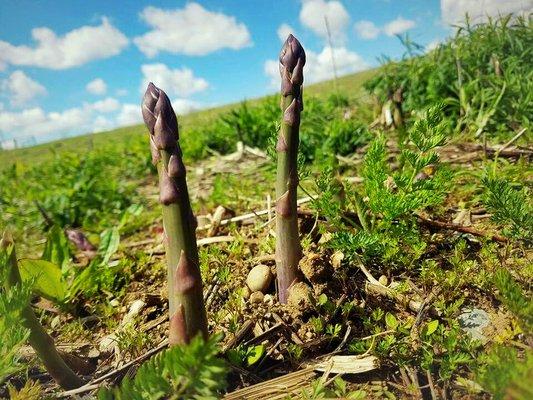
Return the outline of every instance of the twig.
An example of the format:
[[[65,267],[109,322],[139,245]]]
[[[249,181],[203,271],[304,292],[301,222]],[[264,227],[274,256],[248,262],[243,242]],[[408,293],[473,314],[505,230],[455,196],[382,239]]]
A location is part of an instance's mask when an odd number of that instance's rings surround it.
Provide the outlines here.
[[[431,374],[429,370],[426,370],[426,372],[428,383],[429,389],[430,387],[431,396],[433,400],[437,400],[438,399]]]
[[[249,219],[253,219],[259,216],[268,214],[273,209],[262,209],[264,210],[257,211],[227,219],[224,219],[219,222],[221,226],[236,222],[241,222]],[[298,206],[299,205],[307,203],[311,201],[311,197],[306,197],[301,199],[297,201]],[[209,229],[211,225],[208,224],[198,228],[197,230],[204,230]]]
[[[420,221],[426,225],[437,228],[442,229],[453,230],[458,232],[465,233],[480,237],[485,237],[495,241],[505,243],[509,241],[506,237],[496,234],[492,234],[482,231],[478,230],[474,228],[447,222],[432,220],[425,217],[421,215],[417,215]]]
[[[148,358],[164,349],[164,348],[168,346],[168,339],[165,339],[160,345],[152,349],[140,356],[116,369],[115,369],[104,375],[78,388],[60,393],[56,397],[65,397],[70,396],[75,394],[79,394],[91,391],[98,388],[100,383],[107,379],[111,378],[119,374],[123,371],[138,363],[143,361]]]
[[[500,148],[496,151],[496,157],[498,156],[500,152],[505,150],[506,149],[513,143],[521,137],[527,130],[527,128],[524,128],[521,130],[511,139]]]
[[[229,340],[224,348],[224,352],[232,348],[238,344],[248,333],[252,328],[255,322],[249,319],[245,321],[241,327],[230,340]]]

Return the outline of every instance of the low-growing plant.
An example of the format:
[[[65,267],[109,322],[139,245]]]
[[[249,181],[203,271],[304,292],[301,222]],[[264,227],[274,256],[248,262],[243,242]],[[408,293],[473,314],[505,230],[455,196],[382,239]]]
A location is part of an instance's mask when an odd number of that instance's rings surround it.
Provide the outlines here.
[[[154,400],[162,399],[183,400],[201,399],[206,400],[220,398],[220,391],[225,387],[227,371],[223,361],[217,357],[219,336],[214,336],[206,341],[199,335],[191,340],[189,344],[185,345],[175,346],[156,355],[140,367],[134,379],[125,378],[119,387],[112,389],[101,389],[98,394],[99,400],[143,400],[147,399]]]

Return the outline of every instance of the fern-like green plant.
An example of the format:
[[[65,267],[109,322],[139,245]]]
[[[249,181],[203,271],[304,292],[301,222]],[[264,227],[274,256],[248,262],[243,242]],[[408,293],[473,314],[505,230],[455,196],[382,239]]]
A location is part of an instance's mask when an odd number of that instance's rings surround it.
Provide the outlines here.
[[[205,341],[199,334],[187,345],[173,347],[155,356],[141,366],[133,380],[126,378],[118,388],[110,389],[101,389],[98,395],[99,400],[156,400],[160,399],[179,400],[215,400],[220,397],[219,393],[226,385],[226,368],[224,362],[217,358],[219,337],[215,336]]]
[[[513,279],[510,272],[505,269],[500,269],[494,274],[493,281],[499,292],[498,297],[507,308],[516,316],[521,327],[525,332],[529,333],[533,332],[533,299],[525,294],[517,281]]]
[[[400,264],[410,263],[421,255],[425,245],[419,235],[415,211],[440,204],[445,199],[451,178],[451,173],[439,165],[439,157],[435,149],[446,142],[447,123],[443,118],[442,105],[437,105],[427,110],[408,130],[408,140],[402,147],[398,160],[400,167],[396,171],[392,170],[385,137],[380,135],[371,143],[365,157],[362,174],[364,179],[363,188],[361,192],[354,188],[346,188],[346,204],[356,210],[359,221],[359,228],[354,230],[352,225],[345,224],[345,229],[338,229],[331,244],[333,248],[343,251],[349,258],[357,253],[367,257],[380,257],[385,260],[395,259]],[[315,204],[322,214],[327,216],[338,228],[340,219],[331,216],[340,211],[336,201],[333,184],[334,180],[326,177],[318,180],[321,197]]]
[[[488,174],[481,180],[484,186],[484,192],[483,201],[487,209],[492,215],[492,220],[504,228],[503,233],[510,237],[523,239],[530,241],[533,234],[533,204],[531,194],[527,187],[515,187],[507,180]]]

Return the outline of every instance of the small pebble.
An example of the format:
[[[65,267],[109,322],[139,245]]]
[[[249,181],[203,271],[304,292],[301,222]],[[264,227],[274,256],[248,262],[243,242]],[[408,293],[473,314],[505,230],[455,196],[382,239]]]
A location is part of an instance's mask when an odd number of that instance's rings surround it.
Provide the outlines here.
[[[268,294],[266,294],[263,299],[263,302],[268,305],[271,306],[274,304],[274,299],[272,295]]]
[[[250,299],[249,300],[251,304],[255,304],[262,303],[263,301],[264,296],[262,292],[258,291],[255,292],[254,292],[250,295]]]
[[[257,265],[249,272],[246,280],[246,284],[252,292],[262,291],[263,292],[267,290],[271,282],[272,278],[272,273],[269,266],[265,265]]]
[[[385,286],[389,285],[388,284],[388,279],[385,275],[381,275],[378,280],[380,284],[384,285]]]
[[[242,298],[246,300],[250,298],[251,292],[251,290],[247,287],[249,286],[244,286],[241,290],[241,294]]]

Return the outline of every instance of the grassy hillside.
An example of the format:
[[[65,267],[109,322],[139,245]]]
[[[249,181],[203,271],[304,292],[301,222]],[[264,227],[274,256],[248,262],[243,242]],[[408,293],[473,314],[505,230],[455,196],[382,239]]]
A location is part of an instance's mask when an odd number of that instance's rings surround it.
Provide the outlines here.
[[[55,141],[35,146],[6,151],[0,151],[0,170],[17,161],[35,163],[52,158],[54,154],[65,152],[82,152],[93,147],[112,142],[116,144],[126,141],[132,137],[147,133],[143,124],[134,126],[124,127],[110,131],[93,134],[89,134]],[[180,118],[180,123],[183,129],[182,134],[186,135],[189,126],[200,127],[211,122],[223,114],[237,107],[240,103],[235,103],[190,113]],[[369,70],[338,78],[338,94],[352,98],[364,95],[362,84],[374,75],[376,70]],[[326,98],[330,95],[335,93],[335,86],[333,81],[326,81],[304,87],[306,96],[315,96],[321,98]],[[257,104],[265,100],[264,98],[246,100],[251,105]]]
[[[211,341],[164,349],[169,330],[167,271],[164,242],[157,170],[152,163],[146,129],[141,125],[2,154],[0,177],[0,232],[6,225],[13,233],[24,283],[0,291],[0,397],[38,399],[61,391],[25,345],[26,330],[18,321],[33,289],[32,308],[58,345],[89,361],[91,369],[82,371],[89,381],[84,394],[115,385],[116,392],[101,392],[101,399],[156,398],[299,399],[532,399],[533,355],[533,176],[531,139],[533,78],[531,20],[500,18],[482,26],[466,26],[435,50],[339,80],[337,95],[331,82],[311,86],[304,91],[304,111],[301,118],[297,193],[301,204],[298,210],[271,207],[276,200],[275,143],[280,124],[279,94],[181,117],[181,145],[187,170],[187,189],[197,221],[198,253]],[[298,222],[298,235],[290,235],[290,250],[302,250],[296,285],[291,285],[288,304],[279,303],[273,278],[280,269],[276,240],[288,238],[275,229],[277,214]],[[5,281],[16,259],[0,249],[0,280]],[[238,140],[259,150],[235,151]],[[198,283],[198,276],[190,279],[182,294]],[[325,364],[331,355],[341,357],[342,363]],[[265,278],[258,285],[253,269]]]

